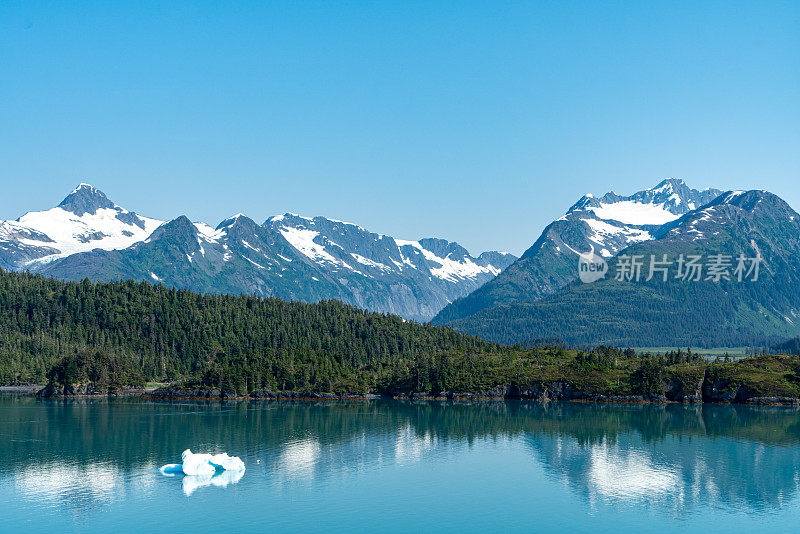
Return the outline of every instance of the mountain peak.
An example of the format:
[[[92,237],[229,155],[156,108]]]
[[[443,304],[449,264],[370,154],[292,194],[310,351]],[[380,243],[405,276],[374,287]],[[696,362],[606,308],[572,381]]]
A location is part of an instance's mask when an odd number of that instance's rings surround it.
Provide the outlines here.
[[[199,230],[185,215],[181,215],[176,218],[161,225],[153,231],[151,235],[144,242],[149,242],[166,239],[172,239],[178,242],[192,242],[196,241]]]
[[[304,216],[291,212],[286,212],[286,213],[269,217],[266,222],[280,222],[288,220],[303,220],[308,221],[313,220],[309,217]]]
[[[612,220],[631,225],[661,225],[676,219],[682,215],[714,200],[721,192],[715,189],[696,190],[689,187],[683,179],[667,178],[658,183],[655,187],[637,192],[629,196],[624,196],[610,192],[598,198],[590,194],[585,195],[569,209],[567,213],[586,211],[590,212],[599,219]]]
[[[567,213],[570,213],[576,211],[584,210],[590,207],[599,207],[602,205],[600,203],[594,195],[590,193],[588,193],[583,196],[574,204],[570,207]]]
[[[663,191],[674,190],[683,187],[688,187],[683,179],[671,178],[666,178],[660,182],[654,187],[650,191],[657,192]]]
[[[197,229],[194,229],[194,225],[189,218],[185,215],[180,215],[172,220],[167,222],[162,226],[166,227],[170,227],[190,230],[190,232],[194,232]]]
[[[258,227],[257,223],[242,213],[237,214],[232,216],[225,219],[219,223],[215,229],[217,231],[234,226],[234,225],[241,226],[245,226],[251,228]]]
[[[219,229],[223,227],[228,226],[236,222],[241,219],[250,219],[240,212],[224,219],[218,224],[216,229]]]
[[[77,192],[81,190],[86,190],[93,191],[97,190],[94,186],[90,184],[85,182],[81,182],[72,192],[73,193]]]
[[[87,213],[91,214],[95,214],[98,209],[113,209],[117,206],[100,190],[87,183],[82,183],[77,187],[57,206],[78,216],[82,216]]]

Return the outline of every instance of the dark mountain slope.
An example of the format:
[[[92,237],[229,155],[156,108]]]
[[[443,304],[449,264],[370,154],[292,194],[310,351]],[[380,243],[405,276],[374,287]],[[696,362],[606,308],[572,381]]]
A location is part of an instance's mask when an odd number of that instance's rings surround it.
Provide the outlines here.
[[[520,342],[532,339],[555,338],[574,344],[615,344],[637,346],[711,346],[760,345],[800,334],[800,216],[778,197],[764,191],[728,192],[699,210],[693,211],[655,232],[658,239],[629,247],[610,262],[610,278],[593,284],[573,285],[541,301],[497,306],[451,324],[459,330],[503,342]],[[703,272],[701,281],[676,279],[680,255],[702,255]],[[745,275],[740,283],[735,274],[740,254],[753,259],[759,252],[763,258],[757,282]],[[729,257],[731,280],[708,280],[708,264],[719,254]],[[632,256],[642,256],[643,264],[641,281],[615,280],[616,276]],[[671,263],[666,283],[659,272],[648,282],[651,255],[662,261],[665,253]]]
[[[599,198],[587,194],[571,207],[565,215],[547,226],[537,241],[515,262],[496,277],[466,297],[457,300],[443,309],[432,321],[436,324],[447,324],[495,306],[534,301],[554,293],[576,280],[578,254],[594,250],[598,255],[609,258],[632,244],[653,239],[652,232],[661,226],[716,198],[721,193],[714,189],[699,191],[688,187],[682,180],[666,179],[653,188],[625,197],[611,192]]]

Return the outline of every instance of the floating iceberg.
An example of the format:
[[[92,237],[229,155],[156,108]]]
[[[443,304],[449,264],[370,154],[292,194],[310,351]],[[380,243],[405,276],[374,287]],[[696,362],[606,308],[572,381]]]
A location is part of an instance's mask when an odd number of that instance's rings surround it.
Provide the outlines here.
[[[231,471],[245,471],[245,465],[239,457],[233,457],[225,453],[213,455],[209,454],[195,454],[189,448],[181,454],[182,460],[182,464],[166,464],[159,469],[163,475],[173,476],[177,474],[194,475],[214,475],[218,470]]]
[[[233,457],[225,453],[213,455],[209,454],[195,454],[188,448],[182,454],[182,464],[166,464],[160,468],[160,472],[166,476],[186,475],[183,480],[183,489],[185,494],[189,495],[199,487],[210,485],[225,487],[229,484],[237,483],[243,476],[245,469],[245,465],[239,457]]]

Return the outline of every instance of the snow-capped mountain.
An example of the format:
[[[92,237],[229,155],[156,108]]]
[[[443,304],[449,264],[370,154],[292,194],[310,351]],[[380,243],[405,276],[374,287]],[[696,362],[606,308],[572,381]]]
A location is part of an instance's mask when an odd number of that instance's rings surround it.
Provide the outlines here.
[[[715,189],[696,190],[688,187],[681,179],[666,179],[653,188],[638,192],[630,196],[621,196],[611,192],[597,198],[590,194],[584,196],[568,210],[567,214],[556,221],[580,221],[587,225],[589,232],[585,235],[589,242],[589,248],[595,248],[598,253],[605,257],[611,257],[624,248],[634,243],[646,241],[653,239],[652,231],[669,222],[677,220],[683,215],[710,202],[719,196],[721,192]],[[581,252],[589,251],[585,247]]]
[[[701,191],[689,188],[681,179],[666,179],[653,188],[638,192],[628,197],[620,196],[612,192],[605,194],[602,198],[597,198],[590,194],[584,195],[568,212],[585,211],[593,213],[598,219],[616,221],[625,224],[638,226],[653,225],[663,225],[713,200],[720,194],[719,190],[707,188]]]
[[[348,270],[375,279],[394,273],[406,273],[413,276],[421,276],[444,284],[455,283],[468,279],[486,280],[495,276],[507,265],[511,255],[494,252],[484,253],[477,258],[472,258],[467,250],[457,244],[440,239],[428,238],[417,241],[408,241],[370,232],[359,226],[322,217],[308,218],[293,214],[286,214],[268,219],[264,224],[281,234],[296,249],[316,263],[329,265],[333,271]]]
[[[57,207],[44,211],[27,213],[15,221],[0,221],[0,266],[7,268],[18,268],[32,261],[47,262],[73,254],[98,249],[108,250],[123,249],[148,237],[163,222],[140,216],[111,202],[102,191],[84,183],[71,192]]]
[[[666,224],[717,198],[722,193],[715,189],[696,190],[689,187],[680,179],[666,179],[654,187],[628,196],[621,196],[611,192],[598,198],[590,194],[585,195],[562,216],[547,226],[537,241],[520,258],[497,277],[466,297],[458,300],[444,308],[433,321],[440,324],[460,319],[497,305],[537,300],[558,290],[577,279],[578,254],[593,252],[608,259],[629,246],[654,239],[656,230]]]
[[[240,214],[225,220],[215,227],[181,217],[165,223],[129,212],[110,201],[101,191],[83,183],[53,210],[25,214],[19,220],[0,223],[0,268],[25,269],[64,279],[118,280],[122,279],[145,280],[204,292],[241,293],[313,302],[325,299],[336,299],[371,310],[395,313],[414,320],[429,320],[446,304],[473,291],[517,259],[508,253],[486,252],[474,258],[459,244],[431,238],[411,242],[371,232],[359,226],[320,217],[310,218],[292,214],[271,217],[261,225]]]
[[[609,273],[623,273],[622,265],[633,257],[642,258],[647,270],[651,265],[649,258],[656,258],[667,269],[662,276],[621,277],[612,275],[590,284],[571,284],[537,301],[520,300],[487,308],[448,324],[461,331],[504,343],[526,342],[538,339],[557,339],[576,345],[658,346],[766,346],[800,335],[800,228],[800,215],[778,196],[764,190],[724,192],[712,201],[653,231],[655,239],[634,244],[609,261]],[[700,258],[697,275],[691,275],[681,266],[683,257]]]

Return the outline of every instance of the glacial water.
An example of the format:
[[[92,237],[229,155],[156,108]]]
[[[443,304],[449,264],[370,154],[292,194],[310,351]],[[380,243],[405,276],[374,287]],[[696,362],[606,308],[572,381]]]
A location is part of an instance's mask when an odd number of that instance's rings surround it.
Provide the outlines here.
[[[132,399],[104,400],[39,400],[29,397],[0,395],[0,532],[382,532],[703,532],[794,532],[800,526],[800,411],[790,408],[649,406],[511,402],[463,404],[376,401],[367,403],[155,403]],[[180,461],[180,452],[187,448],[201,452],[225,452],[241,457],[247,468],[243,474],[222,473],[214,477],[162,476],[159,466]]]

